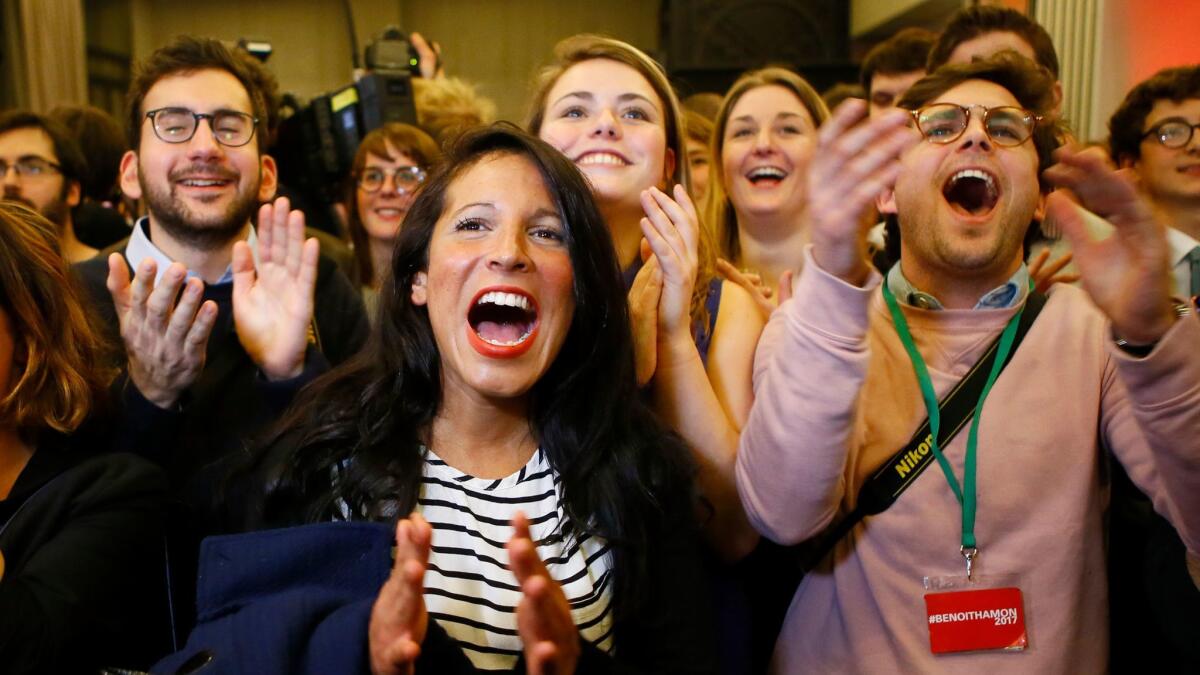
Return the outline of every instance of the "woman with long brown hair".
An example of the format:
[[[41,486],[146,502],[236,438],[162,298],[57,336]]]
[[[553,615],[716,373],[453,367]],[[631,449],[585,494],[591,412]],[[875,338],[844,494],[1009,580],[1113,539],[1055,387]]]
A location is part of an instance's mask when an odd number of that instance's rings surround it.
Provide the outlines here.
[[[816,91],[798,74],[784,68],[772,67],[744,73],[729,90],[718,112],[711,144],[713,162],[704,212],[707,224],[712,228],[720,256],[738,268],[760,276],[765,288],[773,291],[783,273],[796,269],[809,238],[802,218],[806,202],[807,168],[816,144],[816,131],[830,113]]]
[[[700,469],[697,482],[712,511],[705,524],[709,540],[724,559],[736,560],[750,551],[759,539],[745,518],[732,478],[739,430],[746,419],[753,398],[750,379],[754,348],[763,322],[749,295],[741,288],[714,278],[715,261],[711,244],[688,195],[688,168],[684,122],[678,101],[660,65],[629,43],[593,35],[576,35],[557,44],[553,62],[539,75],[528,128],[565,154],[587,175],[631,289],[630,297],[641,381],[650,379],[656,411],[692,447]]]
[[[102,409],[111,374],[101,367],[102,344],[58,247],[54,226],[31,210],[9,202],[0,202],[0,660],[6,673],[43,672],[79,672],[105,665],[145,665],[154,654],[153,636],[165,636],[166,612],[154,613],[155,581],[162,578],[162,537],[165,479],[159,470],[132,455],[104,454],[105,438],[96,419]]]

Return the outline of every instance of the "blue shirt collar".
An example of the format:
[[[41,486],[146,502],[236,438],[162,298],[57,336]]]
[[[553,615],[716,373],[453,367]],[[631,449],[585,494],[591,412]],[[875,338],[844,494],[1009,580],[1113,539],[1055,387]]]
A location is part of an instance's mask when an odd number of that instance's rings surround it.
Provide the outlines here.
[[[137,221],[134,226],[124,252],[126,260],[136,270],[138,266],[145,258],[152,258],[156,264],[156,272],[155,285],[157,286],[166,270],[174,261],[153,244],[149,237],[148,230],[148,217],[144,216]],[[246,241],[250,245],[253,255],[256,269],[259,265],[256,232],[252,226]],[[221,285],[231,283],[233,278],[231,265],[214,285]],[[187,279],[197,276],[192,270],[188,270]]]
[[[1014,307],[1023,302],[1028,294],[1030,276],[1026,266],[1023,262],[1014,275],[1004,284],[983,295],[973,309],[1002,309]],[[887,273],[886,283],[897,299],[904,303],[918,308],[932,310],[943,310],[944,306],[937,298],[916,288],[902,273],[901,265],[898,261]]]

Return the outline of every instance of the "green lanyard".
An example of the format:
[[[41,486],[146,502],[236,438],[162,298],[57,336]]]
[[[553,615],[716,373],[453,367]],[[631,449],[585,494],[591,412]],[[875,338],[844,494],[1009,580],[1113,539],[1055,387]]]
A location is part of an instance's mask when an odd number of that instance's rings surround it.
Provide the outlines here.
[[[925,362],[917,349],[906,320],[901,311],[894,295],[885,281],[882,285],[883,294],[891,315],[895,329],[911,360],[922,394],[928,415],[931,435],[931,449],[962,509],[962,534],[960,552],[966,560],[967,577],[971,579],[973,563],[978,551],[974,530],[976,515],[976,453],[979,422],[985,400],[1004,365],[1011,350],[1020,318],[1024,310],[1024,306],[1010,319],[1001,336],[995,360],[977,403],[969,431],[964,462],[964,475],[961,489],[951,466],[939,448],[940,408]]]

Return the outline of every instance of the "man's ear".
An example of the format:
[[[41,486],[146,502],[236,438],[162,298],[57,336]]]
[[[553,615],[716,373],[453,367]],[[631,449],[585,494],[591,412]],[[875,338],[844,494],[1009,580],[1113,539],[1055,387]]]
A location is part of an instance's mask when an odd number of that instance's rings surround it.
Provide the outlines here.
[[[73,208],[80,204],[82,197],[81,183],[76,180],[67,181],[67,186],[65,200],[68,207]]]
[[[893,187],[886,187],[876,196],[876,209],[881,214],[894,214],[898,213],[895,201],[895,192]]]
[[[142,192],[139,180],[138,155],[131,150],[125,152],[121,160],[119,170],[120,185],[122,193],[131,199],[136,200],[142,198]]]
[[[424,306],[427,302],[427,274],[422,271],[415,274],[412,280],[411,289],[411,299],[413,304],[417,306]]]
[[[1063,89],[1061,81],[1056,81],[1053,90],[1053,113],[1055,117],[1061,117],[1062,109],[1064,98],[1063,93]]]
[[[278,172],[276,163],[272,156],[263,154],[261,158],[260,163],[260,184],[258,194],[259,203],[263,203],[271,201],[275,196],[278,185]]]
[[[1035,211],[1033,217],[1038,223],[1044,222],[1046,213],[1046,206],[1049,193],[1039,192],[1038,198],[1035,207]]]

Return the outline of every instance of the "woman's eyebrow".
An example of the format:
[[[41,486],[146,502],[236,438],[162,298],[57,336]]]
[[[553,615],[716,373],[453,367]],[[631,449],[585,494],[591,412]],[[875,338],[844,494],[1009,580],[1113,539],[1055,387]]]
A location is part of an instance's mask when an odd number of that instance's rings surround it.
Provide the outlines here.
[[[491,210],[497,210],[493,202],[480,201],[482,202],[471,202],[455,210],[451,215],[456,216],[467,210],[474,208],[485,208]]]

